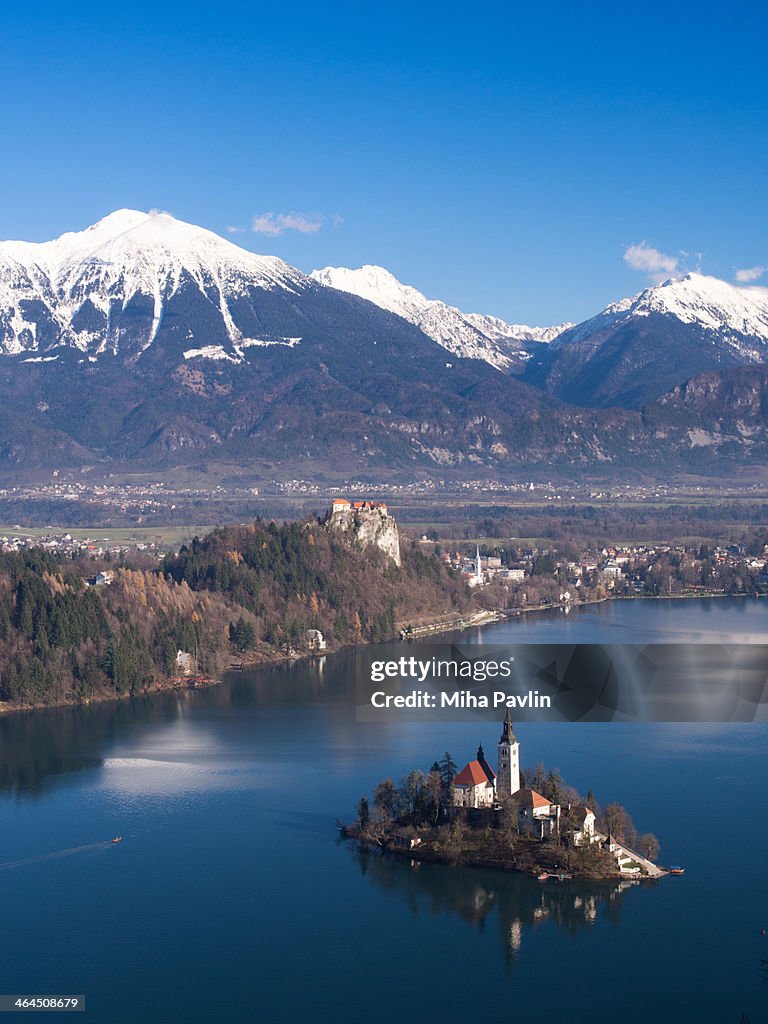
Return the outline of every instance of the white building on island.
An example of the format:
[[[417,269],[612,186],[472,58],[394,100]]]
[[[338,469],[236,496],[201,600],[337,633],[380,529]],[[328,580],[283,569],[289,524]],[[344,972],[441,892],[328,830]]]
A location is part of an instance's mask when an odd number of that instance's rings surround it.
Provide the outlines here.
[[[469,762],[455,777],[453,781],[454,806],[466,808],[493,808],[496,802],[496,775],[485,758],[482,746],[479,746],[477,755],[477,759]]]
[[[512,796],[520,790],[520,773],[519,746],[514,733],[508,709],[503,724],[502,734],[498,746],[498,770],[497,793],[499,800]]]
[[[561,832],[561,818],[566,815],[574,845],[580,845],[605,839],[596,829],[594,812],[587,807],[577,806],[562,807],[534,789],[521,786],[520,761],[520,745],[515,735],[510,715],[507,710],[498,744],[498,775],[489,765],[480,746],[475,760],[469,762],[453,779],[453,807],[474,810],[499,810],[508,801],[514,801],[520,829],[543,837]]]

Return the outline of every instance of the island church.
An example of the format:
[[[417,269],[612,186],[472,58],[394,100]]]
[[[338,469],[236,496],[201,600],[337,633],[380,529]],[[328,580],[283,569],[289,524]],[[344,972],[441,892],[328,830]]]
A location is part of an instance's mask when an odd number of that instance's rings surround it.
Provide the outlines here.
[[[574,825],[573,840],[576,845],[604,840],[607,838],[596,831],[594,813],[589,807],[569,806],[564,809],[533,789],[521,787],[519,743],[515,736],[511,719],[507,710],[498,747],[498,775],[490,766],[480,745],[475,760],[470,761],[453,779],[453,807],[479,811],[498,810],[506,800],[514,798],[520,825],[539,834],[541,838],[560,832],[561,813],[567,813]]]
[[[509,711],[507,711],[498,745],[498,776],[489,765],[484,755],[483,746],[479,747],[476,760],[471,761],[454,777],[454,806],[469,808],[491,808],[506,798],[520,791],[520,776],[519,745],[514,733]]]

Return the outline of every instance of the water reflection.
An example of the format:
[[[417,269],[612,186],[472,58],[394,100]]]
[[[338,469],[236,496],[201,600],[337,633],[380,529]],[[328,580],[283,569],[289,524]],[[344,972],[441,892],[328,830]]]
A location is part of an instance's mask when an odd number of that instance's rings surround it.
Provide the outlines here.
[[[591,928],[601,918],[616,926],[620,923],[624,896],[629,889],[655,887],[656,882],[619,879],[596,882],[577,880],[539,882],[533,878],[517,873],[429,864],[363,847],[350,846],[351,855],[365,877],[390,895],[402,899],[414,916],[454,914],[471,926],[484,930],[495,922],[503,958],[509,970],[513,968],[527,931],[548,922],[572,934]]]
[[[220,685],[202,690],[179,690],[85,706],[48,709],[0,715],[0,792],[29,797],[42,795],[50,778],[104,766],[122,742],[142,734],[160,760],[199,759],[206,745],[213,761],[219,748],[217,737],[205,733],[204,722],[212,724],[231,713],[277,704],[309,705],[318,701],[349,701],[358,652],[346,652],[333,658],[333,670],[327,671],[323,659],[267,667],[231,675]],[[187,718],[195,718],[195,728],[179,733],[179,725]]]
[[[218,759],[225,769],[230,769],[234,741],[246,742],[221,723],[261,715],[271,706],[295,706],[297,735],[301,733],[301,718],[320,705],[355,706],[355,681],[368,679],[372,648],[357,648],[327,657],[262,668],[231,674],[222,685],[199,691],[177,691],[89,706],[0,715],[0,793],[34,798],[44,792],[51,779],[90,769],[104,770],[108,777],[116,759],[131,757],[209,767]],[[741,641],[759,630],[768,615],[768,602],[723,599],[718,601],[624,601],[578,610],[567,629],[556,615],[527,618],[452,637],[446,634],[441,641],[504,643],[561,642],[637,641],[641,634],[657,639],[673,626],[680,627],[681,640],[703,635],[702,623],[717,607],[719,624]],[[757,646],[753,651],[742,649],[738,660],[721,674],[723,712],[722,717],[753,719],[765,676]],[[344,714],[323,717],[324,742],[339,762],[346,758],[351,772],[359,734]],[[730,681],[734,678],[755,680],[756,693],[736,707],[737,690]],[[392,746],[409,735],[407,722],[399,718],[378,727],[392,730]],[[192,775],[171,768],[154,778],[191,784]],[[679,672],[685,679],[700,679],[699,668],[683,662]],[[149,773],[143,777],[138,764],[133,777],[138,787],[146,787]],[[290,735],[283,767],[296,751],[295,738]],[[694,706],[687,709],[686,720],[699,717]],[[120,777],[130,787],[127,770]],[[613,637],[605,630],[608,625],[617,631]],[[740,632],[734,620],[745,620]],[[415,648],[406,645],[405,653],[412,654]],[[711,700],[703,711],[711,713]],[[191,729],[178,728],[189,721]],[[204,785],[198,776],[195,786]]]

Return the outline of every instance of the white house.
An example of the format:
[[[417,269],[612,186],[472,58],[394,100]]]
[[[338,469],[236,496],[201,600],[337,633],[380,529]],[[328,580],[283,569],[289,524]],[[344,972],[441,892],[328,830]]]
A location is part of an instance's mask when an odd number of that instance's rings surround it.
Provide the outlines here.
[[[519,814],[523,817],[538,818],[544,818],[549,816],[554,805],[546,797],[534,790],[529,788],[523,788],[518,791],[516,798],[519,810]]]
[[[559,832],[561,807],[533,789],[523,788],[514,796],[518,809],[518,819],[519,827],[523,830],[531,832],[543,838],[547,835]]]
[[[181,675],[188,676],[192,674],[193,668],[193,661],[192,654],[188,652],[177,650],[175,665],[176,672]]]
[[[570,805],[567,812],[567,816],[573,830],[572,835],[573,843],[577,846],[590,844],[595,840],[596,826],[596,821],[594,813],[590,808],[580,805]]]
[[[306,642],[307,648],[311,651],[317,651],[326,650],[327,646],[327,642],[324,637],[321,631],[316,629],[308,629],[306,632]]]

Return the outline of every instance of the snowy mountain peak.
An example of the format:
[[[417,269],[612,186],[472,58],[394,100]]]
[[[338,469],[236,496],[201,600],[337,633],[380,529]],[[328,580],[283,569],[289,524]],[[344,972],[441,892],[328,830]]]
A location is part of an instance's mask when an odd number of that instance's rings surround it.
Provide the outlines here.
[[[104,263],[123,264],[150,259],[161,259],[179,264],[199,265],[213,261],[235,265],[265,273],[271,277],[301,277],[300,273],[276,258],[256,255],[241,248],[208,230],[185,222],[161,211],[144,212],[121,208],[80,232],[68,232],[49,242],[40,243],[18,242],[0,242],[0,261],[5,256],[27,263],[33,262],[47,269],[54,276],[73,264],[95,261]]]
[[[112,212],[81,232],[68,232],[61,238],[69,238],[81,235],[113,237],[118,234],[136,227],[150,219],[156,216],[170,217],[168,214],[161,214],[157,211],[145,212],[124,208]]]
[[[714,330],[724,328],[768,337],[767,299],[768,293],[765,289],[757,287],[741,287],[717,278],[692,272],[679,279],[672,279],[641,294],[636,308],[638,312],[645,310],[669,313],[686,322],[698,322]]]
[[[356,295],[408,320],[449,351],[460,357],[481,359],[501,369],[520,367],[530,355],[530,345],[550,341],[569,325],[553,328],[536,328],[509,324],[499,318],[480,314],[466,314],[442,301],[429,299],[417,289],[398,280],[390,271],[375,265],[365,265],[358,269],[331,267],[313,271],[311,276],[321,284]]]
[[[237,322],[232,306],[255,290],[299,292],[311,284],[306,276],[281,260],[248,252],[206,229],[186,223],[164,212],[123,209],[111,213],[83,231],[66,233],[51,241],[40,243],[16,241],[0,242],[0,354],[40,351],[55,347],[74,347],[95,356],[105,351],[140,354],[153,343],[170,301],[183,291],[199,293],[218,310],[226,331],[226,338],[216,337],[216,344],[226,341],[236,344],[250,337]],[[153,311],[144,333],[120,323],[126,309],[151,305]],[[194,334],[189,340],[208,346],[213,339],[206,332],[200,339]]]
[[[598,314],[562,335],[558,342],[563,345],[584,339],[596,333],[635,319],[654,315],[671,316],[682,323],[723,334],[723,342],[740,344],[744,336],[768,342],[768,289],[733,285],[723,280],[696,272],[691,272],[680,278],[671,278],[634,295],[611,304]]]
[[[404,308],[423,309],[433,303],[416,289],[401,282],[390,272],[382,267],[374,265],[365,265],[356,270],[342,267],[329,267],[311,272],[311,276],[321,283],[375,302],[382,308],[403,315],[400,311]]]
[[[528,381],[565,400],[586,406],[622,406],[636,409],[699,373],[721,370],[733,366],[763,364],[768,360],[768,290],[757,287],[743,287],[697,272],[670,279],[608,306],[598,314],[561,335],[541,357],[527,368]]]

